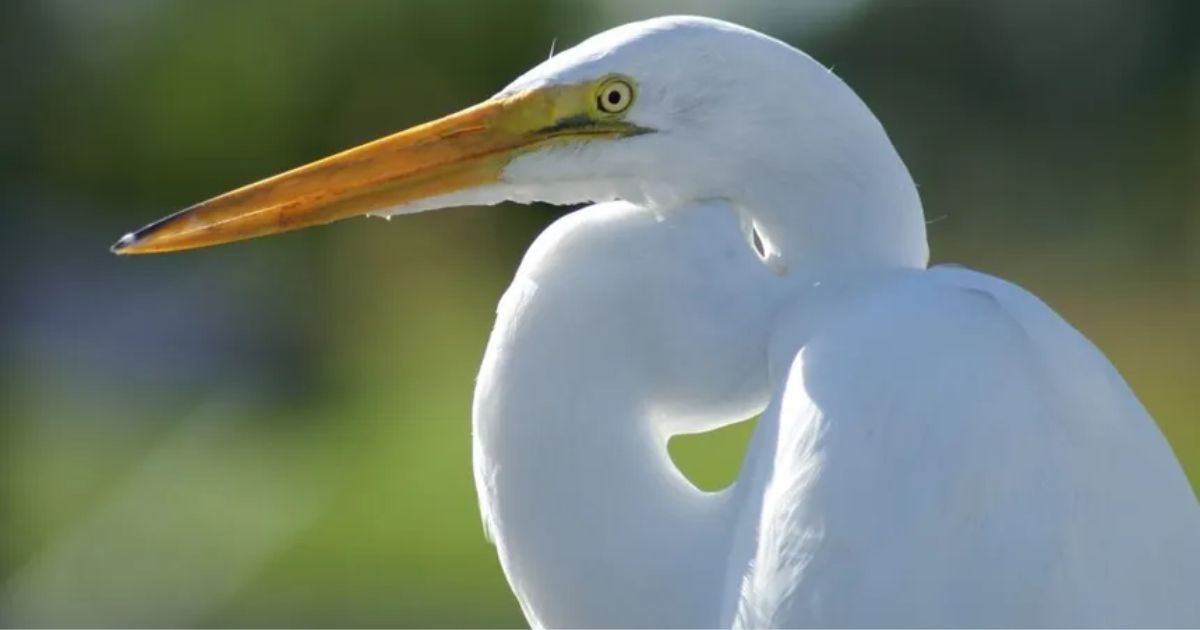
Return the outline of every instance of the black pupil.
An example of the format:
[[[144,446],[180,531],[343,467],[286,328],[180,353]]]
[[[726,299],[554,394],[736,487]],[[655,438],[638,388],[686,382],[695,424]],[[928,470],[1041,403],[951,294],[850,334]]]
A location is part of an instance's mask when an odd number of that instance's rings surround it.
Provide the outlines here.
[[[621,102],[622,97],[619,91],[615,89],[609,91],[607,96],[607,100],[610,105],[617,105]]]

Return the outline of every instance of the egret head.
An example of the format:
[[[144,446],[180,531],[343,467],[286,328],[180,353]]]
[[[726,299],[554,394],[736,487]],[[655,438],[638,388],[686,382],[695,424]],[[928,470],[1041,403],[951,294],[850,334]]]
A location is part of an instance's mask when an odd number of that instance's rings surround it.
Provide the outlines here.
[[[895,264],[924,264],[924,227],[914,185],[878,121],[845,84],[809,57],[782,42],[732,24],[704,18],[670,17],[629,24],[601,33],[531,69],[491,99],[473,107],[213,198],[123,237],[113,248],[117,253],[149,253],[194,248],[297,229],[364,214],[391,215],[452,206],[499,203],[503,201],[569,203],[623,199],[664,212],[698,201],[720,199],[744,211],[745,225],[757,225],[772,251],[781,247],[830,255],[868,253]]]

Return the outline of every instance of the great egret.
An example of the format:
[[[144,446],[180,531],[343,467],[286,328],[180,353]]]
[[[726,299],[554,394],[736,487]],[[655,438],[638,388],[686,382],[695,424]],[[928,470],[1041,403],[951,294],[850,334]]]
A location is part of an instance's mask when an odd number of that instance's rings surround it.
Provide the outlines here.
[[[204,246],[367,214],[392,214],[499,201],[602,202],[560,220],[536,240],[502,301],[482,366],[474,406],[475,475],[484,518],[509,581],[531,624],[551,626],[1200,626],[1200,506],[1167,442],[1122,378],[1099,351],[1035,297],[1012,284],[965,269],[928,267],[922,205],[906,168],[876,118],[844,82],[800,51],[755,31],[708,18],[666,17],[617,27],[550,58],[480,105],[214,198],[124,237],[113,248],[119,253],[150,253]],[[664,448],[668,436],[734,422],[764,409],[737,482],[724,492],[701,493],[673,468]]]

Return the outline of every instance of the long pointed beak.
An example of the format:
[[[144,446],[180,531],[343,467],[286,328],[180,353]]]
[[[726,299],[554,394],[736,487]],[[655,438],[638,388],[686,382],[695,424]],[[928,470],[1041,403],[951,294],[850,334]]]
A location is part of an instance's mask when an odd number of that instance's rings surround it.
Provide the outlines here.
[[[400,132],[224,194],[178,212],[122,237],[111,249],[118,254],[159,253],[198,248],[304,228],[379,211],[439,195],[499,182],[506,164],[519,153],[556,139],[628,135],[637,127],[616,121],[593,121],[563,109],[579,99],[569,98],[571,86],[558,86],[492,99],[441,119]]]

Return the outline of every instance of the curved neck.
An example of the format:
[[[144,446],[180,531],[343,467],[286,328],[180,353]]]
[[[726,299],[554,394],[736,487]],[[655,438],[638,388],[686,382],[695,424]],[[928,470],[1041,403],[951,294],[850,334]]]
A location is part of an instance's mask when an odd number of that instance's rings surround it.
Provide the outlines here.
[[[895,173],[896,185],[879,184],[869,185],[850,177],[790,182],[743,191],[738,200],[739,212],[761,235],[768,263],[774,268],[818,280],[830,274],[843,275],[884,268],[905,267],[923,268],[927,265],[929,253],[922,208],[906,172]],[[887,173],[875,173],[874,178],[888,177]]]
[[[772,268],[800,271],[818,278],[829,273],[853,273],[871,269],[927,266],[929,252],[922,204],[913,178],[879,120],[846,84],[818,63],[788,63],[792,86],[809,86],[796,90],[791,107],[781,107],[775,98],[744,103],[743,124],[722,127],[724,152],[715,153],[695,168],[693,160],[681,160],[672,180],[704,194],[729,198],[738,208],[745,222],[754,224],[776,259]],[[702,185],[688,168],[703,169]]]
[[[507,578],[532,624],[557,627],[712,627],[729,618],[740,584],[732,578],[749,559],[760,497],[770,470],[746,469],[735,487],[714,495],[699,492],[674,468],[665,449],[668,432],[717,427],[759,411],[769,396],[767,337],[781,300],[797,299],[797,288],[831,285],[832,270],[797,264],[783,279],[768,272],[741,240],[728,205],[686,207],[660,223],[651,211],[592,208],[574,213],[538,238],[501,303],[478,380],[473,410],[475,477],[486,527],[494,539]],[[752,214],[767,238],[788,234],[788,217]],[[774,434],[759,427],[752,448],[757,462],[772,461]],[[803,251],[796,241],[785,241],[786,251]]]
[[[520,277],[506,296],[480,375],[474,410],[475,471],[485,523],[494,539],[508,580],[532,623],[553,627],[711,627],[718,619],[733,516],[730,493],[704,494],[694,489],[669,462],[663,437],[656,434],[647,395],[639,388],[645,377],[627,362],[632,348],[622,346],[621,335],[611,335],[613,344],[573,343],[581,332],[557,313],[516,315],[523,290]],[[603,328],[588,331],[590,338],[606,338]]]

